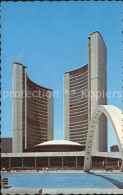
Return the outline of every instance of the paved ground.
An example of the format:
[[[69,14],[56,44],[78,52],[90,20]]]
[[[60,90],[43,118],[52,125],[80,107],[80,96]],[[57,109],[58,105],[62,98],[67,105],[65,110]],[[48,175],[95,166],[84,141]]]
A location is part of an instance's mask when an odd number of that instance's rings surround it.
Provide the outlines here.
[[[34,188],[36,189],[32,188],[19,188],[11,187],[8,189],[1,189],[1,194],[4,195],[8,195],[6,194],[13,195],[17,194],[16,195],[18,194],[19,195],[26,195],[24,194],[33,195],[35,194],[42,195],[42,190],[39,188]]]
[[[80,174],[78,173],[83,174],[84,174],[86,173],[82,170],[49,170],[46,172],[51,174],[51,173],[55,174],[53,173],[57,174],[56,173],[60,174],[58,173],[63,174],[61,173],[66,174],[75,174],[73,173],[78,174],[76,173]],[[15,171],[11,171],[8,173],[5,171],[1,171],[1,174],[14,174],[12,173],[17,174],[21,174],[19,173],[24,174],[33,174],[31,173],[35,174],[38,173],[38,174],[42,173],[41,174],[47,173],[45,172],[42,170],[41,170],[37,172],[36,170],[31,170],[33,171],[29,170],[25,170],[23,171],[17,171],[19,172]],[[114,170],[112,173],[111,171],[107,172],[104,170],[92,170],[89,172],[96,174],[123,174],[123,172],[122,172],[119,170]]]
[[[20,195],[26,195],[24,194],[34,195],[36,194],[43,195],[47,194],[52,195],[56,195],[61,194],[70,195],[75,194],[73,195],[78,195],[83,194],[81,195],[88,194],[96,194],[94,193],[99,194],[123,194],[123,190],[117,189],[91,189],[93,188],[89,189],[90,188],[86,189],[74,189],[76,188],[72,189],[44,189],[42,190],[38,188],[35,189],[31,188],[8,188],[10,189],[5,189],[1,191],[2,195],[10,194],[11,195],[19,194]]]

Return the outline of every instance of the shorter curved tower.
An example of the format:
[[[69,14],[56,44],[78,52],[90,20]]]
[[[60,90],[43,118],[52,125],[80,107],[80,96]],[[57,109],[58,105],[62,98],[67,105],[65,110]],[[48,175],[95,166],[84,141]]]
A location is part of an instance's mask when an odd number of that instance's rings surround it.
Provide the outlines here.
[[[51,140],[53,140],[54,134],[53,127],[54,129],[53,104],[53,90],[40,86],[31,81],[27,75],[26,71],[26,67],[19,63],[15,62],[14,64],[13,62],[13,152],[18,152],[31,151],[35,145],[44,142]]]
[[[85,146],[88,129],[88,85],[88,64],[87,64],[84,66],[79,68],[65,73],[64,76],[64,117],[65,127],[64,125],[65,131],[65,140],[69,140],[72,141],[77,142],[82,145]]]

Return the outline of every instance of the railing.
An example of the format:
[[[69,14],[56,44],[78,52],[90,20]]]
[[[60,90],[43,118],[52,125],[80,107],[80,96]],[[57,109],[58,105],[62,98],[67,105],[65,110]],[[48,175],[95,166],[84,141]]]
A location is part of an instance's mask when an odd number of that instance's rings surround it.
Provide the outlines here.
[[[11,187],[12,186],[8,186],[8,178],[4,178],[4,177],[0,179],[1,185],[1,186],[3,189]]]

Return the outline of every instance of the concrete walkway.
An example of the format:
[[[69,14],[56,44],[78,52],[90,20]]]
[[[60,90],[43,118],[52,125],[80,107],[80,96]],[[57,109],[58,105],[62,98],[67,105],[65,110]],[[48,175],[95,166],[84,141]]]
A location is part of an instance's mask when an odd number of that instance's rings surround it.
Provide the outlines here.
[[[82,170],[48,170],[47,173],[46,172],[44,173],[44,171],[40,170],[38,172],[35,170],[30,171],[32,170],[25,170],[23,171],[17,171],[19,172],[15,171],[11,171],[7,173],[6,171],[1,171],[1,174],[48,174],[48,173],[51,174],[58,174],[56,173],[61,174],[87,174]],[[120,170],[114,170],[112,173],[111,171],[107,172],[104,170],[91,170],[90,173],[99,174],[123,174]]]
[[[27,194],[30,195],[34,195],[39,194],[37,195],[42,195],[42,189],[38,188],[21,188],[11,187],[7,189],[1,189],[1,194],[4,195],[8,195],[6,194],[12,195],[16,195],[14,194],[19,195],[23,195]]]
[[[61,194],[68,195],[72,194],[77,195],[83,194],[81,195],[90,194],[95,194],[93,193],[100,194],[123,194],[123,188],[122,190],[120,189],[103,189],[89,188],[83,189],[85,188],[80,189],[76,188],[78,189],[73,188],[75,189],[70,188],[72,189],[44,189],[42,190],[38,188],[32,189],[34,188],[12,188],[12,187],[8,189],[2,189],[1,191],[2,195],[7,195],[5,194],[14,195],[16,194],[23,195],[27,194],[32,195],[37,195],[35,194],[42,195],[48,194],[51,195],[56,195]]]
[[[123,190],[115,189],[95,189],[97,188],[93,189],[92,188],[84,189],[85,188],[80,189],[76,188],[78,189],[73,188],[75,189],[44,189],[42,192],[43,195],[48,194],[53,195],[60,194],[69,195],[73,194],[74,195],[78,195],[83,194],[81,195],[90,194],[95,194],[93,193],[100,194],[123,194]]]

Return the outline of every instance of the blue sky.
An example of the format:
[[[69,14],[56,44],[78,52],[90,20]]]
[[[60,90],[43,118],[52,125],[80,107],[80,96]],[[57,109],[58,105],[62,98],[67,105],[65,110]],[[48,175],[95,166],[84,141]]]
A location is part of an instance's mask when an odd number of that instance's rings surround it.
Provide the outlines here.
[[[12,91],[12,63],[15,61],[22,63],[27,67],[28,77],[38,84],[52,89],[59,92],[59,97],[54,99],[54,117],[55,139],[63,139],[63,73],[69,70],[77,68],[87,63],[88,59],[87,38],[90,34],[92,32],[96,30],[100,31],[107,47],[107,62],[108,90],[113,91],[121,91],[122,85],[121,81],[122,77],[121,70],[121,62],[122,58],[121,53],[121,41],[122,33],[121,35],[122,23],[122,2],[111,2],[107,1],[103,2],[87,1],[82,2],[80,1],[76,2],[70,1],[72,2],[2,2],[2,58],[2,91]],[[2,137],[8,137],[12,136],[12,99],[7,97],[4,101],[2,97]],[[122,109],[121,99],[115,97],[114,99],[109,97],[108,103],[116,106]],[[109,136],[109,146],[116,143],[111,127],[109,126],[108,132]]]

